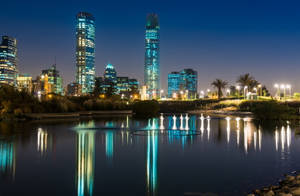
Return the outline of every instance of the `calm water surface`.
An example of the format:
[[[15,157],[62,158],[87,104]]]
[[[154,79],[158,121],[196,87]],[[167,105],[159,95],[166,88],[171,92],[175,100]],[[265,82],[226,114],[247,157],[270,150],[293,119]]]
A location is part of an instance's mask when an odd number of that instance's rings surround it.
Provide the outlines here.
[[[77,196],[120,195],[187,195],[205,193],[214,193],[220,195],[243,195],[255,188],[275,182],[285,173],[300,170],[300,138],[296,135],[297,129],[290,125],[266,128],[254,123],[249,118],[209,118],[198,116],[173,116],[164,115],[158,118],[143,120],[138,120],[128,116],[78,120],[68,120],[47,122],[7,123],[0,123],[0,196],[31,195],[65,195]]]

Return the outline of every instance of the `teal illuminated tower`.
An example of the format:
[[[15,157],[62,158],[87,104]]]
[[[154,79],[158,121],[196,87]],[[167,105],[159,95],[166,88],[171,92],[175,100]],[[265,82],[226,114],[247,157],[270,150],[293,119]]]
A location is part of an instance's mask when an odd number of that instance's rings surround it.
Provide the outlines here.
[[[159,33],[159,28],[160,30],[158,16],[155,14],[149,14],[147,17],[146,23],[145,44],[145,54],[144,75],[144,83],[146,87],[147,85],[147,92],[149,96],[149,98],[156,98],[159,96],[160,86],[160,48],[159,44],[160,40]]]
[[[76,81],[81,87],[81,94],[85,94],[92,93],[94,89],[95,83],[95,19],[91,14],[83,12],[79,12],[76,17],[76,71]]]

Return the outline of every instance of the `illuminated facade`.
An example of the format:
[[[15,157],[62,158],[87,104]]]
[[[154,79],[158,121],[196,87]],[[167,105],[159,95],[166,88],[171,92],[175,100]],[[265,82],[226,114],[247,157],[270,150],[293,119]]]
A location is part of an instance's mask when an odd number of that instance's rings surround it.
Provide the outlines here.
[[[159,26],[158,16],[155,14],[149,14],[147,17],[146,23],[145,44],[145,54],[144,75],[144,85],[147,86],[147,93],[149,94],[149,98],[156,98],[159,96],[160,86],[160,60],[159,31],[160,27]]]
[[[32,77],[30,75],[26,74],[19,74],[17,77],[17,87],[19,91],[22,91],[23,90],[29,93],[31,93],[33,89]]]
[[[0,46],[0,84],[7,84],[12,86],[16,86],[17,72],[17,43],[16,39],[11,37],[5,36],[2,37],[2,42]]]
[[[179,93],[180,89],[180,79],[181,77],[179,72],[170,72],[172,73],[168,74],[168,97],[171,98],[175,96],[175,94]]]
[[[197,71],[195,71],[191,69],[183,69],[182,71],[178,72],[172,72],[169,74],[168,75],[168,96],[169,98],[174,97],[174,94],[180,95],[181,91],[182,92],[188,97],[186,98],[195,99],[197,96],[198,80],[198,76]]]
[[[67,95],[70,96],[80,96],[82,91],[81,89],[81,85],[77,83],[71,83],[67,85]]]
[[[60,95],[63,95],[64,91],[63,90],[63,83],[62,79],[59,74],[59,72],[56,68],[56,65],[53,65],[50,69],[42,70],[42,73],[39,79],[40,83],[40,90],[43,95],[48,95],[46,94],[52,93]]]
[[[91,14],[83,12],[79,12],[76,17],[76,70],[77,68],[76,77],[76,83],[81,85],[82,94],[92,93],[94,89],[95,83],[95,19]]]
[[[111,64],[107,64],[106,69],[105,67],[104,77],[96,77],[96,85],[99,85],[101,90],[100,89],[101,93],[107,93],[110,91],[111,94],[116,94],[123,95],[129,98],[130,95],[134,94],[138,94],[138,88],[139,82],[135,79],[131,79],[128,77],[118,77],[115,69],[113,65]]]

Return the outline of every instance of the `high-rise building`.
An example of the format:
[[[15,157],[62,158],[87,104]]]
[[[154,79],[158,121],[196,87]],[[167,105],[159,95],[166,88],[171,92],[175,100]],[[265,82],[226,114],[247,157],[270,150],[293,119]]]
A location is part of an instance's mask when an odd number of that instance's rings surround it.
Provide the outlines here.
[[[178,72],[171,72],[168,76],[168,97],[171,98],[175,98],[183,95],[187,98],[191,99],[195,99],[197,97],[198,79],[197,71],[195,71],[191,69],[183,69],[182,71]]]
[[[59,74],[59,72],[56,68],[56,65],[53,65],[50,69],[42,70],[42,73],[40,77],[39,78],[40,83],[41,90],[40,88],[41,94],[46,95],[50,93],[61,95],[64,93],[63,87],[63,83],[62,79]]]
[[[159,96],[160,88],[160,52],[159,39],[160,41],[159,32],[159,28],[160,30],[158,16],[155,14],[149,14],[147,17],[146,23],[145,44],[145,54],[144,75],[144,83],[146,87],[147,85],[147,93],[149,94],[149,98],[156,98]]]
[[[16,39],[8,36],[3,36],[2,38],[2,42],[0,46],[0,84],[7,84],[12,86],[16,86],[17,72],[17,43]]]
[[[82,94],[92,93],[94,89],[95,83],[95,19],[91,14],[83,12],[79,12],[76,17],[76,70],[77,68],[76,77],[76,83],[81,85]]]
[[[179,93],[180,90],[180,86],[181,76],[179,72],[170,72],[172,73],[168,74],[168,97],[170,98],[175,97],[177,93]]]
[[[198,80],[198,76],[197,71],[196,71],[192,69],[183,69],[180,73],[182,78],[181,79],[181,83],[180,85],[182,89],[188,92],[188,98],[193,99],[195,99],[197,96]]]

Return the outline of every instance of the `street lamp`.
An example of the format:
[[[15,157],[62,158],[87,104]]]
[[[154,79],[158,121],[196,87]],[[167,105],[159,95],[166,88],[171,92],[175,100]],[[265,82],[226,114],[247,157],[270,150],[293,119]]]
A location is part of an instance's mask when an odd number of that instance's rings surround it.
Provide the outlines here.
[[[245,86],[244,89],[244,99],[246,99],[246,92],[248,88],[248,86]]]
[[[207,89],[207,95],[209,98],[210,90],[210,89]]]
[[[274,88],[276,88],[276,95],[277,97],[280,96],[280,89],[278,84],[276,84],[278,83],[274,84]]]
[[[289,91],[289,96],[292,97],[291,86],[290,84],[287,84],[286,87]]]
[[[241,87],[239,86],[240,85],[236,86],[236,88],[238,91],[238,98],[240,98],[240,91]]]
[[[226,90],[227,96],[230,96],[230,89],[228,89]]]
[[[286,87],[283,83],[282,85],[281,83],[280,88],[283,89],[284,93],[283,97],[285,98],[286,96]]]
[[[259,94],[259,96],[262,96],[262,85],[260,84],[259,83],[258,87],[260,91]]]

